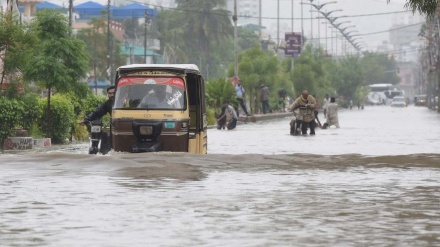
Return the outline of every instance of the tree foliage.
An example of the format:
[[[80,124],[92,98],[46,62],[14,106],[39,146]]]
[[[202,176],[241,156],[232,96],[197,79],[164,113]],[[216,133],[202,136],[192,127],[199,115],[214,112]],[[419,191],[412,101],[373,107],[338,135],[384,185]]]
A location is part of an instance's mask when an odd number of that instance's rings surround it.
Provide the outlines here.
[[[362,64],[362,68],[367,76],[365,79],[366,86],[367,85],[378,83],[388,83],[393,85],[398,84],[400,79],[397,75],[398,68],[396,62],[393,57],[389,58],[387,54],[379,53],[374,53],[368,52],[364,54],[361,62]]]
[[[211,80],[206,83],[206,93],[205,91],[207,105],[213,109],[214,109],[216,113],[219,113],[224,100],[228,100],[231,104],[235,104],[235,98],[233,85],[230,82],[230,81],[225,78],[220,78],[217,80]]]
[[[37,12],[34,25],[38,33],[39,45],[30,51],[27,57],[24,73],[24,79],[35,82],[48,90],[47,106],[49,127],[46,134],[50,136],[51,123],[50,114],[50,101],[53,88],[58,91],[68,91],[74,89],[78,81],[86,75],[87,69],[88,57],[84,50],[84,42],[70,36],[70,29],[68,25],[66,17],[55,11],[46,10]]]
[[[21,72],[25,63],[26,55],[30,49],[36,46],[37,42],[34,30],[25,24],[20,23],[15,21],[11,12],[0,12],[0,60],[3,65],[0,76],[0,86],[7,78],[9,83],[19,83],[21,76]]]
[[[48,106],[45,98],[41,98],[39,102],[39,106],[44,115],[39,120],[39,125],[44,133],[50,133],[50,138],[52,139],[52,143],[59,144],[64,144],[68,140],[72,124],[74,124],[75,118],[74,107],[68,97],[62,94],[57,94],[52,97],[52,104],[50,108]],[[51,122],[46,121],[50,113],[51,117]]]
[[[107,54],[108,53],[107,48],[106,21],[102,18],[100,19],[93,19],[90,21],[91,27],[79,30],[76,36],[79,39],[84,41],[86,51],[89,57],[88,70],[92,72],[96,78],[102,80],[108,77],[107,70],[108,69]]]
[[[282,64],[279,59],[272,54],[263,50],[258,46],[247,50],[240,54],[238,68],[239,76],[246,91],[246,93],[249,98],[251,112],[257,112],[257,107],[260,103],[259,98],[259,89],[261,84],[264,84],[270,88],[270,98],[276,97],[278,85],[280,84],[280,77],[278,73],[282,73]],[[234,72],[232,66],[228,73],[231,78]]]
[[[428,17],[432,17],[435,15],[438,5],[438,0],[407,0],[405,7],[412,10],[414,12],[418,11],[418,12],[422,14],[426,14]],[[387,0],[388,4],[391,0]]]

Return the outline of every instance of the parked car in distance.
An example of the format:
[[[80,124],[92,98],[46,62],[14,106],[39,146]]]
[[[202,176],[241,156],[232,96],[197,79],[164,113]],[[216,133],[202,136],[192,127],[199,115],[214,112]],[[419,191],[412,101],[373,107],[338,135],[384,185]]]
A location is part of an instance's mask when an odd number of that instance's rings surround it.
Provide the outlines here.
[[[397,96],[393,97],[391,104],[392,107],[406,107],[407,105],[405,98],[402,96]]]
[[[417,106],[426,106],[426,95],[422,94],[424,95],[416,95],[414,98],[414,105]]]

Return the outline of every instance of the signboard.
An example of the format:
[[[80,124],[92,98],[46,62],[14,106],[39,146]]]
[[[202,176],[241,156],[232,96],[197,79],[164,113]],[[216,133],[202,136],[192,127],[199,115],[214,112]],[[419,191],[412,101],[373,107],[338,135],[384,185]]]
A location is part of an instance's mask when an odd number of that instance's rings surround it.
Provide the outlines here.
[[[239,76],[234,76],[231,78],[231,82],[233,85],[237,84],[238,80],[239,81],[241,80],[237,77]]]
[[[285,39],[286,43],[285,52],[285,56],[287,56],[298,57],[301,53],[301,48],[302,36],[300,32],[287,32],[289,33],[285,33]]]
[[[178,87],[184,90],[185,89],[185,85],[183,79],[179,77],[121,77],[118,82],[118,88],[128,85],[139,84],[160,84],[173,86]]]

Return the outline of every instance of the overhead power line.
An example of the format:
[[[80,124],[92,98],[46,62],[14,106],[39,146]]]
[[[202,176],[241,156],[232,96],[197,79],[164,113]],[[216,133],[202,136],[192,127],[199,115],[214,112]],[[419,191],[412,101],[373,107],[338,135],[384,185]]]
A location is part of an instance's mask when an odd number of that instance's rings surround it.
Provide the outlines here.
[[[159,5],[151,4],[147,5],[155,7],[159,9],[164,9],[180,11],[185,12],[198,13],[211,14],[221,16],[227,16],[232,17],[233,13],[226,15],[222,14],[213,12],[205,11],[200,11],[188,9],[176,8],[170,7],[166,7]],[[404,11],[384,12],[367,14],[357,15],[347,15],[341,18],[361,17],[370,16],[388,15],[395,14],[412,12],[407,10],[408,11]],[[279,17],[261,17],[261,19],[272,20],[302,20],[300,19],[304,20],[317,19],[315,18],[309,18],[305,17],[303,18],[299,18],[285,17],[287,18]],[[260,18],[259,16],[241,15],[236,15],[240,18],[258,19]],[[145,4],[142,2],[134,0],[130,0],[128,1],[137,3],[141,4]]]

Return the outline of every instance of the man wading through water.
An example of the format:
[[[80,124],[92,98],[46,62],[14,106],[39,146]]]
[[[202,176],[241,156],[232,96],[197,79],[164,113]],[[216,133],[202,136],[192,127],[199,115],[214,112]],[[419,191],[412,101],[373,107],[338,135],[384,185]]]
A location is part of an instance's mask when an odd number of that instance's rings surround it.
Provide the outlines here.
[[[296,99],[289,107],[289,110],[293,112],[294,111],[298,108],[303,107],[310,107],[311,109],[315,109],[316,107],[316,101],[314,97],[310,95],[309,95],[307,90],[304,90],[301,96]],[[307,134],[307,129],[309,126],[310,130],[310,135],[315,135],[315,128],[316,126],[315,117],[314,113],[309,115],[305,115],[303,120],[303,123],[301,127],[301,131],[303,135]]]

